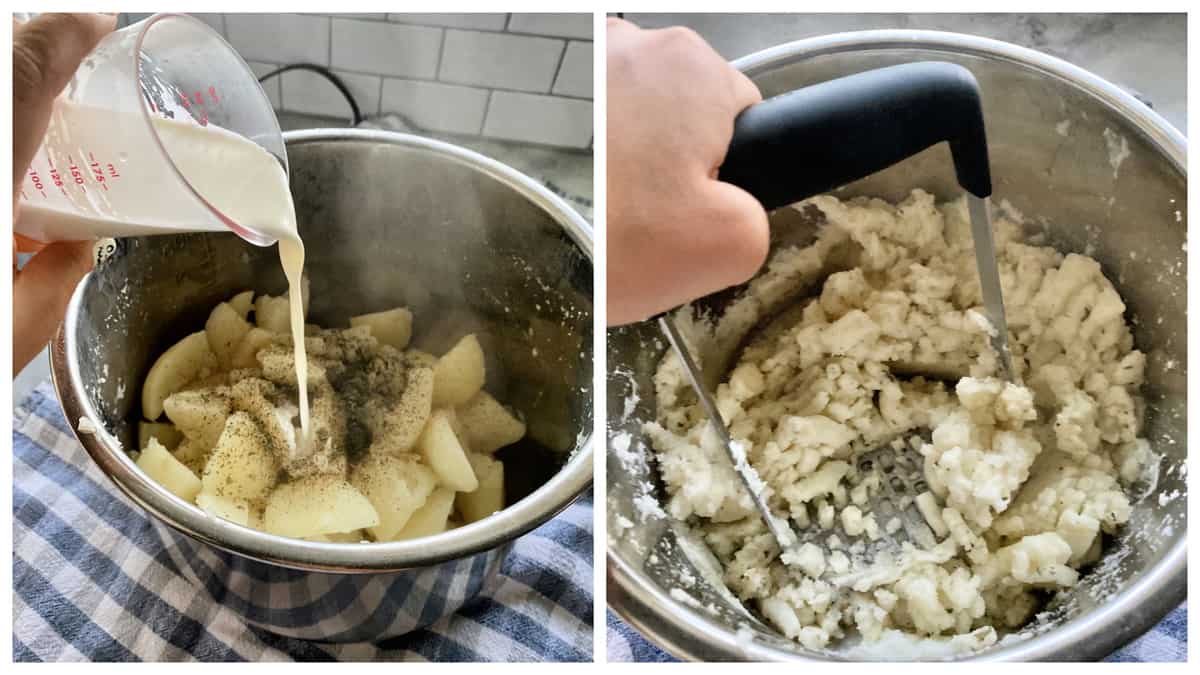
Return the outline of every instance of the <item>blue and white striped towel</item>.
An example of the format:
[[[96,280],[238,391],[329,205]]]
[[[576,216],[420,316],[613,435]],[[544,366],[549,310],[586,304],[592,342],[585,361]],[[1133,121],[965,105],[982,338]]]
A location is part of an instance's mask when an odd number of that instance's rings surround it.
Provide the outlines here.
[[[592,659],[593,556],[592,499],[590,493],[541,528],[517,540],[496,577],[486,584],[479,596],[456,613],[403,636],[376,643],[320,643],[284,637],[244,624],[239,615],[189,580],[187,570],[178,565],[179,536],[129,502],[93,464],[68,427],[52,389],[45,383],[20,405],[14,417],[13,558],[13,653],[15,661],[262,661],[275,660],[588,661]]]

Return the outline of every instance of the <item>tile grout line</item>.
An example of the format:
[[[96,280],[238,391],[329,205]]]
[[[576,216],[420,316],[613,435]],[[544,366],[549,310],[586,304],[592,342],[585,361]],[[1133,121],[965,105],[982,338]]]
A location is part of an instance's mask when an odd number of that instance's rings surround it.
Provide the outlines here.
[[[559,55],[555,70],[551,79],[550,82],[549,88],[546,93],[552,95],[555,88],[564,63],[565,63],[565,56],[570,44],[570,40],[565,40]]]
[[[489,89],[483,117],[480,126],[479,135],[484,138],[484,132],[490,111],[491,106],[494,93],[494,90]]]
[[[530,37],[540,37],[553,39],[592,40],[594,36],[590,35],[586,37],[571,34],[546,32],[542,33],[525,30],[513,30],[509,28],[511,21],[512,13],[506,13],[505,25],[497,28],[427,23],[360,17],[342,17],[338,15],[317,14],[318,17],[332,19],[336,18],[343,21],[410,26],[417,27],[462,30],[467,31]]]
[[[450,80],[431,79],[418,76],[376,73],[352,69],[339,68],[333,69],[335,73],[399,80],[420,82],[472,89],[493,90],[521,94],[540,95],[579,101],[594,102],[593,98],[569,94],[549,94],[540,91],[499,86],[483,83],[469,83]]]
[[[379,90],[377,101],[377,106],[376,110],[373,114],[377,117],[382,115],[383,105],[383,94],[385,78],[380,77]]]
[[[433,75],[434,81],[441,81],[441,68],[444,60],[444,56],[446,47],[446,43],[448,39],[448,31],[445,29],[441,29],[437,60]]]

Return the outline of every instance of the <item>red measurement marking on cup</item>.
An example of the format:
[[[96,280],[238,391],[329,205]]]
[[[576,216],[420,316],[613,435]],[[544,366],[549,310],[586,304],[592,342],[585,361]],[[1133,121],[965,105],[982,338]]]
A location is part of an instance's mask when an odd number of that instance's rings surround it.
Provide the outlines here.
[[[192,111],[193,107],[198,107],[199,111],[193,111],[197,123],[202,126],[207,126],[210,122],[210,117],[206,107],[218,105],[221,99],[215,86],[211,85],[207,88],[207,97],[205,91],[197,90],[189,93],[177,88],[177,92],[184,108]]]
[[[104,170],[100,162],[96,160],[94,154],[89,152],[88,156],[89,162],[89,167],[91,170],[93,179],[106,191],[108,190]]]
[[[34,186],[44,198],[47,196],[44,190],[44,185],[39,174],[36,170],[30,169],[29,174],[31,182]]]
[[[80,167],[77,165],[72,157],[68,156],[69,172],[75,184],[78,185],[80,190],[86,193],[85,180],[84,175]]]

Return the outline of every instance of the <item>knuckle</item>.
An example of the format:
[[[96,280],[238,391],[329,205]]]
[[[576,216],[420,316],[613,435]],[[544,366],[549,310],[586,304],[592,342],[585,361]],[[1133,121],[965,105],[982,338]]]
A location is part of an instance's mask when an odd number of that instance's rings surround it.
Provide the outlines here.
[[[47,65],[50,60],[53,48],[45,32],[37,29],[28,29],[16,38],[13,45],[13,73],[14,97],[20,102],[40,90],[47,78]]]
[[[14,35],[13,56],[14,96],[21,98],[33,95],[42,88],[60,80],[65,80],[73,74],[73,64],[62,63],[65,46],[91,42],[93,30],[86,15],[69,13],[55,13],[40,16]]]
[[[674,26],[662,30],[662,36],[668,43],[683,47],[692,47],[699,43],[703,43],[702,38],[693,29],[682,26]]]

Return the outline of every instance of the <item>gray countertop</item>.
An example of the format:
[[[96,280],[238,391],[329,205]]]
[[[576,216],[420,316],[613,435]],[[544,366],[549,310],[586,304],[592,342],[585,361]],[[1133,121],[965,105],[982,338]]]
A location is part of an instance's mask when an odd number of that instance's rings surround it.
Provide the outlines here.
[[[827,33],[884,28],[938,30],[965,33],[1002,40],[1042,51],[1082,67],[1149,100],[1156,111],[1186,135],[1187,65],[1187,19],[1185,14],[753,14],[653,14],[627,13],[624,17],[645,28],[682,25],[693,28],[729,60],[778,44]]]

